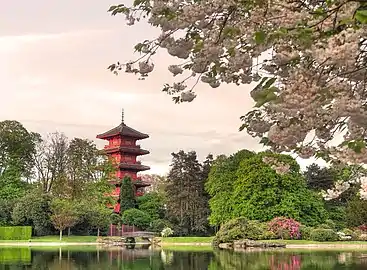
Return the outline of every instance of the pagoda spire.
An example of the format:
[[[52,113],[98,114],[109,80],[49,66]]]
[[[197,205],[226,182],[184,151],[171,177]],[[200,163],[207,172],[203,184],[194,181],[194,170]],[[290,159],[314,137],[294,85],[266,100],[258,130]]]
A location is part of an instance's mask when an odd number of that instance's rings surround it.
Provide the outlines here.
[[[124,122],[124,110],[122,107],[121,121],[121,122],[124,126],[125,123]]]

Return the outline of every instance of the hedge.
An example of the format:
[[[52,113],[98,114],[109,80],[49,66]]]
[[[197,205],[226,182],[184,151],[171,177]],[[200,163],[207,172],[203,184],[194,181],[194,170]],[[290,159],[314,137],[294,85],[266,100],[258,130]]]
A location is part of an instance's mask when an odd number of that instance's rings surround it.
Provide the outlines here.
[[[28,226],[16,226],[12,227],[0,227],[0,240],[27,240],[31,239],[32,233],[32,227]]]

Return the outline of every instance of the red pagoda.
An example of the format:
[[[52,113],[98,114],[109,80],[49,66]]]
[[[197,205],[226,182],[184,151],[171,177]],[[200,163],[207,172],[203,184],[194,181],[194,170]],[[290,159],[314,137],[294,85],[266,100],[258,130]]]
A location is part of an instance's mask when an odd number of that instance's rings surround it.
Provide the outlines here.
[[[97,135],[97,139],[103,139],[108,141],[108,145],[103,148],[106,153],[118,167],[116,174],[115,180],[110,182],[116,187],[111,195],[111,196],[115,198],[117,202],[114,208],[114,212],[119,213],[120,211],[119,197],[120,191],[121,181],[125,176],[129,176],[133,181],[135,188],[136,196],[141,196],[144,192],[144,187],[151,185],[143,182],[137,173],[141,171],[149,170],[150,167],[141,164],[141,162],[137,160],[137,156],[149,154],[149,151],[141,149],[140,145],[135,144],[139,140],[149,138],[149,135],[140,132],[128,126],[124,122],[124,113],[122,110],[122,120],[120,125],[104,133]]]

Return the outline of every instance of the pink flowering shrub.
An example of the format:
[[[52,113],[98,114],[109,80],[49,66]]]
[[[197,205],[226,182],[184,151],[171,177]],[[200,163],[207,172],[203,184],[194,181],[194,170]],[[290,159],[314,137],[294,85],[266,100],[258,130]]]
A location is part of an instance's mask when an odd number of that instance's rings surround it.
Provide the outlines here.
[[[293,219],[289,218],[281,217],[276,217],[268,223],[268,226],[269,230],[282,239],[288,239],[286,238],[293,239],[299,239],[300,237],[300,226],[301,224]]]

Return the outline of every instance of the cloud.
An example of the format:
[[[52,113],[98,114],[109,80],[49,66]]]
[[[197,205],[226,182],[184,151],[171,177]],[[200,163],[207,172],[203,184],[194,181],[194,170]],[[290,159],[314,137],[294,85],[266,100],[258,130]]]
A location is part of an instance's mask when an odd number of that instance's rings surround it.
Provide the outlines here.
[[[107,71],[107,66],[118,60],[124,61],[136,58],[132,53],[133,45],[146,37],[147,33],[144,27],[131,28],[114,26],[109,29],[79,30],[47,34],[8,35],[0,38],[0,94],[7,101],[1,104],[0,119],[15,119],[21,121],[28,129],[45,134],[56,130],[65,132],[68,137],[83,137],[95,140],[101,148],[105,142],[94,139],[97,134],[105,131],[119,124],[121,108],[125,109],[126,124],[151,135],[150,138],[141,142],[142,146],[151,151],[150,155],[142,157],[143,162],[152,167],[152,172],[166,171],[171,159],[171,153],[182,149],[186,151],[196,150],[201,160],[209,153],[218,154],[230,154],[244,148],[255,150],[261,149],[256,140],[250,137],[244,132],[237,132],[240,125],[239,116],[245,114],[254,105],[249,97],[250,86],[242,86],[224,85],[218,89],[212,89],[206,85],[199,84],[196,89],[198,97],[193,103],[177,105],[172,102],[171,97],[160,91],[165,81],[173,81],[166,67],[175,60],[163,51],[155,56],[156,72],[143,82],[133,75],[123,74],[116,76]],[[149,31],[148,35],[155,35],[154,31]]]

